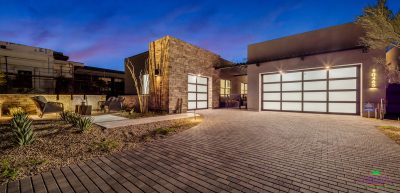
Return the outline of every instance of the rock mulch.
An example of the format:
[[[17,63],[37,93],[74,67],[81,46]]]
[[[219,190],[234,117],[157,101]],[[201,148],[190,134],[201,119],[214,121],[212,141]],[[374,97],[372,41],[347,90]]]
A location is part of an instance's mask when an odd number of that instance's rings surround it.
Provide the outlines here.
[[[193,120],[192,118],[158,122],[141,125],[130,126],[108,129],[103,129],[95,124],[90,131],[86,133],[81,133],[74,127],[61,121],[35,121],[33,125],[37,138],[33,145],[22,147],[14,147],[12,140],[12,134],[10,129],[7,124],[0,125],[0,170],[3,170],[6,165],[18,171],[16,176],[12,179],[0,175],[0,184],[12,180],[16,180],[54,169],[78,163],[96,157],[108,155],[117,152],[132,149],[143,143],[151,142],[188,129],[200,123],[202,119]],[[167,128],[168,132],[166,133],[154,131]]]

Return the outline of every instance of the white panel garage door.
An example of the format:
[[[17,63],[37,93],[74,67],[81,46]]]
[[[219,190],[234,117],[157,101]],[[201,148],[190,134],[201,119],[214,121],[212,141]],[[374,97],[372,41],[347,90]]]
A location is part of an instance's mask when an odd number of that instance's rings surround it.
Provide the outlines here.
[[[278,73],[266,74],[262,75],[262,109],[265,110],[290,111],[307,112],[328,113],[347,114],[359,114],[359,66],[351,66],[349,67],[339,67],[328,70],[324,69],[304,70],[300,71],[283,73],[283,74]]]
[[[188,75],[188,110],[201,109],[207,109],[208,107],[208,78],[206,77],[196,76],[192,75]]]

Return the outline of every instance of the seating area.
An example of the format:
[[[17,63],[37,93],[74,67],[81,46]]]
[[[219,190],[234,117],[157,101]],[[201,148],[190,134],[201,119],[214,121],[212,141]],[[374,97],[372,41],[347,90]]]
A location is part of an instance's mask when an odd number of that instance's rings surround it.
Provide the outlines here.
[[[225,96],[221,96],[220,99],[220,107],[223,108],[236,108],[243,109],[241,108],[247,109],[247,99],[246,95],[232,94],[231,95]]]
[[[31,98],[35,103],[40,114],[38,116],[42,118],[44,114],[57,113],[64,111],[64,107],[63,103],[59,102],[57,102],[47,101],[45,97],[43,96],[36,96]]]
[[[95,115],[112,113],[121,112],[121,110],[132,108],[135,104],[135,96],[106,97],[105,95],[54,95],[42,94],[44,95],[36,94],[5,94],[0,99],[0,120],[7,120],[11,118],[11,110],[16,108],[21,109],[29,114],[31,118],[35,120],[52,119],[56,118],[60,112],[67,111],[74,112],[81,115]]]
[[[100,106],[100,111],[105,112],[103,113],[115,111],[119,111],[123,109],[123,104],[125,100],[125,97],[120,96],[118,97],[111,97],[109,98],[105,101],[99,101],[98,104],[99,108]]]

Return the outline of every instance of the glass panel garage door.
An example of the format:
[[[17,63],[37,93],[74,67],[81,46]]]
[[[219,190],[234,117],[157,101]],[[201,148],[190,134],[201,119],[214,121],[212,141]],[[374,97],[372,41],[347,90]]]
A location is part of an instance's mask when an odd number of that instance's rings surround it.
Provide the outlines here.
[[[348,114],[359,114],[359,66],[352,66],[350,67],[344,67],[334,68],[329,70],[323,69],[308,70],[284,73],[285,74],[275,73],[262,75],[262,109],[265,110],[290,111],[307,112]]]
[[[207,109],[208,107],[208,78],[206,77],[196,76],[192,75],[188,75],[188,110],[201,109]]]

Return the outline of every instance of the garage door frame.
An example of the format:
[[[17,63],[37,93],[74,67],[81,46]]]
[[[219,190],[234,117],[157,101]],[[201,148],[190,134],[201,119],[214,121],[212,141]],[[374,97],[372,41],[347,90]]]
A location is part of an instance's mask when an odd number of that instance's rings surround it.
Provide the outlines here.
[[[209,95],[209,78],[205,76],[201,76],[197,75],[188,74],[188,78],[190,76],[196,77],[196,83],[192,83],[188,82],[188,85],[193,85],[196,87],[196,91],[189,91],[188,89],[188,95],[189,93],[196,94],[196,100],[189,100],[189,97],[188,100],[188,110],[195,110],[208,109],[209,107],[208,103],[209,103],[208,99]],[[197,97],[198,94],[206,94],[206,100],[198,100]],[[198,83],[198,77],[205,78],[207,83],[205,84]],[[198,108],[198,102],[206,102],[206,104],[207,104],[205,108]],[[201,86],[206,86],[206,92],[202,92],[198,91],[198,85]],[[191,102],[195,102],[196,104],[196,108],[189,108],[189,103]]]
[[[335,114],[360,115],[360,108],[361,78],[360,74],[361,66],[360,64],[353,64],[351,65],[344,65],[332,67],[330,69],[322,68],[313,68],[285,71],[285,73],[290,73],[301,72],[301,80],[289,81],[282,81],[282,73],[277,72],[261,73],[261,110],[264,111],[297,112],[314,113],[323,114]],[[338,103],[356,103],[356,113],[345,113],[329,112],[329,106],[330,102],[331,104]],[[329,92],[344,92],[346,91],[351,91],[356,92],[356,101],[329,101]],[[329,78],[329,71],[335,69],[346,68],[350,68],[352,67],[356,67],[356,77],[336,78]],[[356,80],[356,89],[341,89],[329,90],[329,81],[340,80],[353,80]],[[326,92],[326,101],[304,101],[304,92]],[[310,90],[304,91],[304,82],[315,82],[317,81],[326,81],[326,90]],[[319,70],[326,70],[326,79],[322,79],[304,80],[304,72],[313,71],[317,71]],[[309,103],[326,103],[326,112],[308,111],[304,111],[304,102]],[[288,103],[292,102],[301,103],[301,111],[286,110],[282,110],[282,105],[284,101]],[[282,91],[282,87],[283,83],[301,83],[301,91]],[[298,93],[301,92],[301,100],[292,101],[284,100],[282,98],[283,93]],[[273,74],[280,74],[280,81],[264,83],[264,75],[271,75]],[[280,110],[264,109],[264,102],[280,102]],[[280,84],[280,91],[264,91],[264,84]],[[280,100],[264,100],[264,93],[280,93]]]

